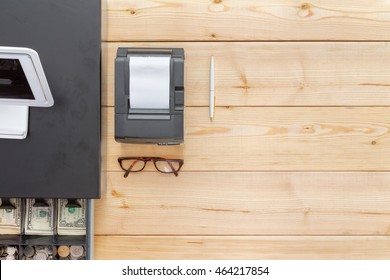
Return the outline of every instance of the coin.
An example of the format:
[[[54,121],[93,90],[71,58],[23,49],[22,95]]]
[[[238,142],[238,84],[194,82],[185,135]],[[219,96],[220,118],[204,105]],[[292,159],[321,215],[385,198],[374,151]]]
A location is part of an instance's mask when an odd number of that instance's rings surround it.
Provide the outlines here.
[[[78,258],[82,256],[83,256],[84,252],[84,250],[83,246],[70,246],[70,253],[72,257],[77,259]]]
[[[69,260],[69,258],[67,257],[60,257],[59,260]]]
[[[53,255],[53,246],[45,246],[45,250],[49,255]]]
[[[57,247],[55,246],[52,247],[53,252],[52,255],[55,256],[57,255]]]
[[[47,260],[48,256],[47,252],[43,250],[39,250],[41,251],[36,252],[36,254],[34,258],[36,260]]]
[[[6,256],[5,260],[15,260],[15,256],[13,255],[10,255]]]
[[[14,255],[16,252],[16,248],[14,247],[8,246],[6,249],[6,253],[9,255]]]
[[[58,255],[63,258],[65,258],[69,256],[70,250],[68,246],[59,246],[58,249]]]
[[[34,247],[30,246],[26,246],[24,249],[24,252],[23,252],[26,257],[33,257],[35,253],[35,251]]]
[[[41,250],[45,248],[44,246],[37,245],[33,247],[35,248],[35,251],[37,251]]]

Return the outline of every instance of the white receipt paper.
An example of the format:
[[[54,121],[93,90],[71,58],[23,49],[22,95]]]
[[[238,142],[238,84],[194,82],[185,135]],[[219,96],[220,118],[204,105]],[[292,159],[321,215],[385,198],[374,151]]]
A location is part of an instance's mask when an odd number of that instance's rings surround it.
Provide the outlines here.
[[[129,67],[130,73],[129,89],[130,99],[129,97],[130,108],[135,109],[169,109],[170,89],[170,56],[160,56],[156,57],[148,56],[142,56],[140,57],[130,57]]]

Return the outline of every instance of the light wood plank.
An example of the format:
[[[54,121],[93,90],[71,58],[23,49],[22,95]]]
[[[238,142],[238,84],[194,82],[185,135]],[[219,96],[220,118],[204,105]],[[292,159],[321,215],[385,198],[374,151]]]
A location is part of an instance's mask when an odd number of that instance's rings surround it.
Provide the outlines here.
[[[126,179],[121,172],[109,172],[103,182],[102,199],[95,202],[95,233],[99,235],[309,235],[390,235],[390,173],[288,173],[234,172],[181,172],[178,177],[151,172],[132,174]]]
[[[167,0],[163,1],[147,0],[103,0],[103,40],[114,41],[164,41],[251,40],[390,40],[390,2],[385,0],[376,1],[354,0],[339,1],[335,0],[313,0],[308,2],[299,0],[272,0],[266,1],[248,0],[244,1],[236,0],[185,0]]]
[[[242,170],[389,170],[390,162],[385,156],[389,151],[389,108],[232,108],[218,107],[215,122],[209,124],[207,108],[186,108],[186,144],[179,147],[121,145],[113,141],[113,108],[103,109],[103,170],[119,170],[116,158],[123,155],[147,155],[184,158],[186,163],[179,177],[167,176],[148,170],[125,179],[121,172],[103,172],[103,198],[96,202],[95,223],[97,235],[143,235],[139,236],[95,236],[96,259],[388,259],[390,255],[389,222],[390,208],[389,173],[365,172],[298,173],[294,172],[242,172]],[[388,43],[297,43],[193,42],[181,43],[175,41],[342,40],[390,40],[390,2],[383,0],[371,2],[360,0],[337,1],[333,0],[308,2],[280,0],[272,1],[205,1],[103,0],[103,41],[151,41],[143,43],[103,43],[102,71],[103,105],[113,107],[114,79],[113,64],[117,47],[184,47],[186,52],[186,106],[208,106],[208,68],[210,54],[216,57],[216,74],[217,106],[390,106],[390,60]],[[294,236],[261,236],[257,235],[298,235]],[[157,43],[152,41],[173,41],[168,43]]]
[[[114,61],[118,47],[156,47],[160,48],[179,47],[184,48],[186,57],[185,67],[186,106],[209,106],[209,70],[210,56],[215,55],[215,67],[216,106],[361,106],[390,105],[390,45],[386,43],[209,43],[176,43],[115,43],[103,44],[102,72],[103,105],[114,106]]]
[[[137,237],[115,236],[96,236],[95,241],[96,246],[95,253],[95,259],[154,260],[184,259],[195,260],[208,259],[221,260],[248,259],[252,260],[267,259],[299,259],[303,260],[310,259],[347,259],[366,260],[371,259],[376,260],[383,259],[387,260],[390,256],[390,237],[330,237],[326,236],[318,237],[258,237],[254,236],[246,237],[213,237],[199,236],[175,237],[169,236],[163,237],[153,236],[147,237],[143,236]]]
[[[116,158],[123,156],[160,156],[168,158],[185,158],[184,171],[250,171],[290,171],[325,171],[356,170],[363,171],[390,170],[390,157],[386,156],[390,153],[390,108],[371,107],[343,108],[281,108],[217,107],[214,121],[210,123],[208,107],[190,107],[186,109],[186,128],[185,144],[178,146],[136,145],[116,143],[114,139],[114,111],[111,107],[102,109],[103,116],[102,139],[103,170],[114,171],[121,171]]]

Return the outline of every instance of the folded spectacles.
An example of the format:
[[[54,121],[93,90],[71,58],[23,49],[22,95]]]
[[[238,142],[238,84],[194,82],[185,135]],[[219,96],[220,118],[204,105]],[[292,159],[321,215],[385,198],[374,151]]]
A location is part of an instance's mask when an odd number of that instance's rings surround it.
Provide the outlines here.
[[[118,157],[118,162],[121,167],[125,172],[124,177],[127,178],[130,172],[138,172],[143,171],[148,161],[152,161],[157,171],[164,173],[172,173],[177,177],[179,172],[184,163],[184,159],[167,159],[159,157]]]

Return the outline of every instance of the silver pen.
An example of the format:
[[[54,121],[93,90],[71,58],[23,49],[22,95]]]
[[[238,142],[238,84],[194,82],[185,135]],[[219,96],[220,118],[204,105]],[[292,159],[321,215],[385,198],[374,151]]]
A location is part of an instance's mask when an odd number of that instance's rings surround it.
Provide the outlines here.
[[[210,102],[209,106],[210,114],[210,120],[212,121],[214,117],[215,104],[215,100],[214,83],[214,58],[215,57],[211,56],[210,65]]]

